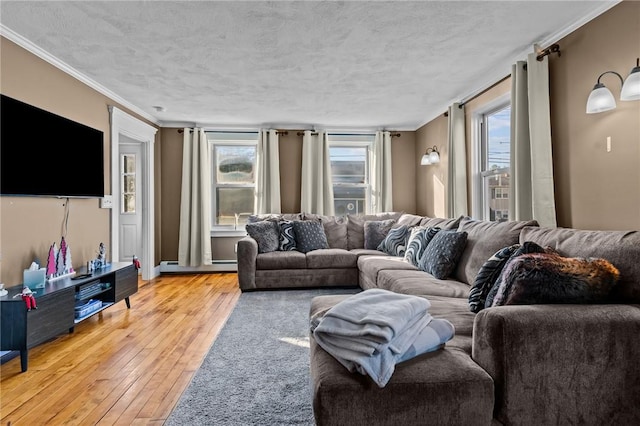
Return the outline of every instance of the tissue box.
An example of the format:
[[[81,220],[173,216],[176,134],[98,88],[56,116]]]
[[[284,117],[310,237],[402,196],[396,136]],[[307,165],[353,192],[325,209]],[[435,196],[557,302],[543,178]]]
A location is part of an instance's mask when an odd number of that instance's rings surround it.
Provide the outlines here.
[[[45,288],[45,272],[46,272],[45,268],[41,268],[37,270],[24,270],[23,275],[23,284],[31,288]]]

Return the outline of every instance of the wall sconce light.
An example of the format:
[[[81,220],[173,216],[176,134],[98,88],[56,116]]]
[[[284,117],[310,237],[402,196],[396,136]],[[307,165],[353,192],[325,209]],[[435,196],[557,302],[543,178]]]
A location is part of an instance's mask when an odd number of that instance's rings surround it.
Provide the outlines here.
[[[421,165],[439,164],[440,160],[440,156],[436,146],[435,146],[431,148],[427,148],[427,149],[424,155],[422,156],[421,161]]]
[[[600,81],[603,76],[610,73],[617,75],[620,80],[622,88],[620,96],[620,100],[625,101],[640,100],[640,58],[638,58],[636,66],[632,68],[628,77],[624,81],[621,75],[614,71],[606,71],[599,76],[596,84],[592,90],[587,100],[586,113],[590,114],[594,113],[598,113],[614,109],[616,108],[616,103],[613,95],[610,90],[605,87]]]

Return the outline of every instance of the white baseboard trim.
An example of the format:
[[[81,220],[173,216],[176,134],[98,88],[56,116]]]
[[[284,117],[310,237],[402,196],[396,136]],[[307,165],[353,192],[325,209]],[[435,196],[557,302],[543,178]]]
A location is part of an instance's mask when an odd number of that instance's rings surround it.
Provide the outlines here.
[[[179,266],[177,261],[160,261],[160,273],[187,273],[192,272],[196,273],[203,272],[237,272],[237,260],[215,260],[209,265],[203,265],[195,267],[185,266]]]

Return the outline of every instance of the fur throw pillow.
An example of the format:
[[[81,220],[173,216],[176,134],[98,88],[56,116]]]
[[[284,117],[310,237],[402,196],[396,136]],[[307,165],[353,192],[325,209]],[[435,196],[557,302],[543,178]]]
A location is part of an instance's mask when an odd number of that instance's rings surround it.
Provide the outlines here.
[[[605,302],[610,292],[619,280],[619,272],[617,268],[605,259],[589,258],[566,258],[554,253],[533,253],[522,255],[514,259],[506,265],[498,292],[493,302],[493,306],[520,304],[581,303],[590,303]]]

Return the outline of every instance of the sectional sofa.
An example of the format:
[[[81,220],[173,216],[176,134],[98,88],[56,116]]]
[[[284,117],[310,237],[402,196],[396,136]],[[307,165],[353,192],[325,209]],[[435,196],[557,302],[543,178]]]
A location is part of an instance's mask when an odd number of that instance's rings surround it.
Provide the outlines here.
[[[470,425],[495,424],[536,425],[559,424],[640,424],[640,319],[640,231],[594,231],[538,227],[536,222],[484,222],[468,218],[438,219],[395,213],[381,215],[340,218],[300,214],[289,218],[296,220],[317,220],[323,224],[331,248],[305,253],[276,252],[258,254],[257,242],[248,236],[238,243],[239,284],[243,291],[271,288],[279,288],[357,285],[364,289],[378,288],[429,298],[431,315],[449,320],[455,327],[455,337],[441,350],[425,354],[398,365],[389,383],[383,388],[377,387],[368,377],[350,373],[311,338],[310,361],[314,413],[317,425]],[[527,241],[550,247],[566,257],[596,257],[608,259],[620,272],[620,280],[609,298],[598,304],[544,304],[491,307],[474,314],[469,310],[468,295],[476,275],[486,260],[501,248]],[[467,243],[453,273],[447,279],[438,279],[399,258],[363,248],[363,226],[365,222],[393,218],[398,226],[435,226],[467,233]],[[321,315],[346,296],[317,296],[311,303],[310,316]]]

